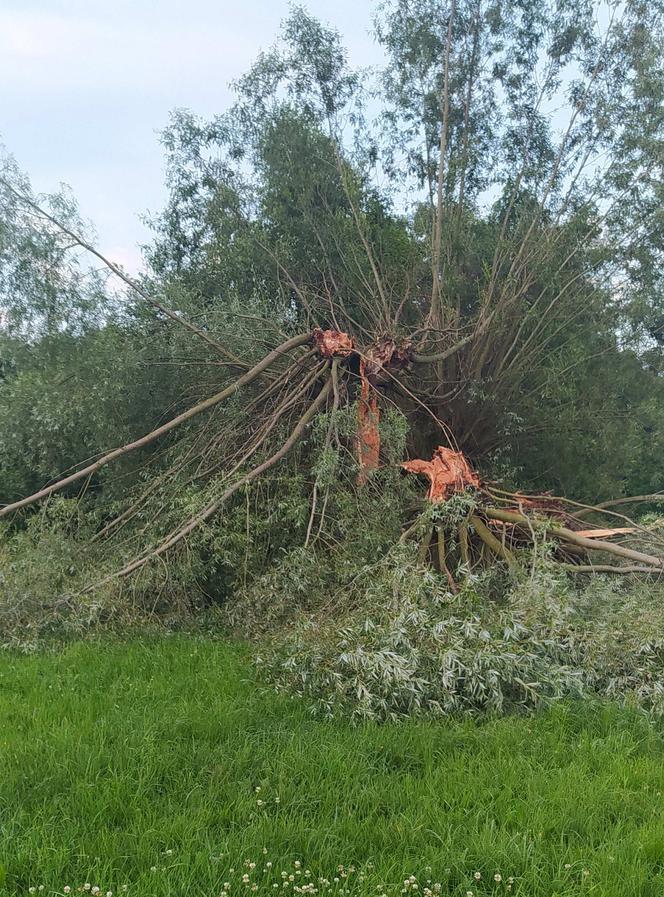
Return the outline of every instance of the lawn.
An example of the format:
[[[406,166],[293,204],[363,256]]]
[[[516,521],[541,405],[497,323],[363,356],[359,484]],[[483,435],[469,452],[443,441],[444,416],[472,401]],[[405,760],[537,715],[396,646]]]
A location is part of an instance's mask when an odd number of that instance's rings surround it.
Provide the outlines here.
[[[84,887],[116,895],[215,895],[325,892],[358,895],[428,893],[548,897],[585,894],[653,897],[664,894],[664,739],[643,717],[611,706],[565,705],[532,718],[422,723],[357,728],[312,720],[303,705],[258,687],[244,650],[221,642],[175,637],[143,642],[76,644],[56,654],[28,657],[0,656],[0,861],[7,893],[63,894]]]

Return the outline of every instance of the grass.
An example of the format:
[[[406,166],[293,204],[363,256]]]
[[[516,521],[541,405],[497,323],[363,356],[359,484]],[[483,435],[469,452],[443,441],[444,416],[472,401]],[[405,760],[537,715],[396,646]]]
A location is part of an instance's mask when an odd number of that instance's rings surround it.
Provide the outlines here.
[[[76,644],[57,654],[30,657],[0,656],[0,855],[6,892],[21,894],[42,886],[44,895],[87,884],[129,895],[212,895],[244,893],[291,893],[303,883],[328,878],[332,893],[400,895],[408,875],[418,876],[406,891],[424,893],[439,881],[442,894],[506,895],[511,894],[547,897],[588,894],[651,897],[664,894],[664,740],[641,716],[611,706],[565,705],[532,718],[409,724],[353,729],[343,724],[313,721],[297,701],[279,698],[257,686],[243,650],[223,643],[179,637],[142,643]],[[281,870],[294,877],[283,886]]]

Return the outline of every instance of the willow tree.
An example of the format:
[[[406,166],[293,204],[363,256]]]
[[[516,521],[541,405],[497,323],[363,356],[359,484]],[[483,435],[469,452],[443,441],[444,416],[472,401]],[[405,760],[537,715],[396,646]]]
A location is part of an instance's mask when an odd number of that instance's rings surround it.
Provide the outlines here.
[[[659,395],[659,336],[661,324],[662,4],[658,3],[484,2],[480,0],[391,0],[379,8],[375,32],[387,55],[382,72],[352,71],[338,35],[296,8],[284,25],[282,40],[237,83],[235,106],[209,123],[179,111],[164,134],[170,195],[148,254],[150,273],[136,281],[103,256],[68,222],[5,177],[3,188],[40,229],[94,254],[127,289],[127,300],[155,316],[154,355],[176,379],[193,366],[199,375],[182,380],[199,401],[184,402],[157,425],[0,510],[5,518],[63,491],[71,494],[112,464],[138,453],[152,471],[146,484],[128,491],[125,506],[100,521],[95,539],[107,539],[142,511],[154,517],[169,506],[174,485],[204,483],[202,501],[177,504],[162,532],[142,543],[133,529],[131,557],[109,576],[127,576],[177,552],[287,458],[324,413],[323,448],[346,446],[360,494],[387,460],[378,429],[382,410],[395,406],[409,422],[408,452],[431,481],[430,499],[441,499],[469,489],[477,494],[470,516],[459,525],[461,560],[468,565],[481,553],[506,564],[534,530],[529,512],[540,514],[566,565],[586,569],[586,553],[601,549],[630,562],[617,570],[662,568],[658,555],[600,540],[575,518],[580,506],[490,489],[475,468],[518,467],[520,451],[545,463],[547,439],[592,423],[603,434],[617,405],[612,388],[587,390],[618,364],[654,396]],[[310,510],[303,524],[306,545],[325,527],[325,503],[318,474],[310,479]],[[337,415],[354,406],[355,433],[340,437]],[[300,454],[291,474],[301,477],[308,457]],[[438,541],[438,564],[446,568],[445,548]],[[431,528],[424,536],[423,555],[430,551]]]

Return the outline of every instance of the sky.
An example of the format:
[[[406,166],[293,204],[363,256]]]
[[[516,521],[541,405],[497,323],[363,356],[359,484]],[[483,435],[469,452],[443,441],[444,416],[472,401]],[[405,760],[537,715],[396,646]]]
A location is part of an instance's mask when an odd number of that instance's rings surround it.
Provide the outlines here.
[[[142,214],[159,212],[165,201],[163,156],[158,137],[172,109],[185,107],[206,118],[225,110],[233,99],[228,83],[246,71],[261,50],[270,47],[290,6],[285,0],[67,0],[0,0],[0,141],[30,177],[36,191],[49,192],[64,183],[71,187],[84,217],[94,222],[101,250],[133,272],[141,266],[139,244],[149,241],[150,232],[141,219]],[[373,0],[304,0],[307,10],[342,33],[352,65],[373,65],[381,62],[381,52],[371,37]]]

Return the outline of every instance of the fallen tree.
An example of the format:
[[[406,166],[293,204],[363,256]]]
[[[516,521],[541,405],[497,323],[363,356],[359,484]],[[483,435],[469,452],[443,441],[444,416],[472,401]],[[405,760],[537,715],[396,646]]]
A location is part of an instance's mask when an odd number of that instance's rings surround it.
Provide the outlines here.
[[[25,497],[4,503],[0,517],[10,520],[59,493],[77,496],[111,465],[139,456],[156,474],[129,495],[125,507],[103,517],[92,539],[99,542],[127,530],[140,511],[158,520],[176,476],[206,484],[205,501],[145,545],[132,530],[132,556],[91,584],[94,588],[172,557],[238,495],[294,454],[320,414],[330,420],[323,445],[340,444],[334,414],[355,406],[355,429],[347,444],[359,496],[386,463],[379,433],[385,408],[396,407],[411,427],[404,470],[430,478],[425,513],[400,521],[402,542],[418,539],[420,560],[436,566],[452,588],[479,567],[496,565],[518,571],[522,556],[543,544],[565,572],[660,573],[663,559],[639,544],[659,545],[657,534],[614,510],[612,501],[582,506],[570,499],[504,490],[477,470],[497,454],[508,454],[507,434],[529,412],[529,428],[538,428],[537,407],[555,391],[559,409],[575,404],[580,370],[600,393],[605,381],[591,366],[596,357],[628,362],[640,377],[647,366],[637,351],[624,352],[617,335],[649,326],[655,310],[643,297],[657,295],[657,240],[650,235],[657,185],[643,182],[653,145],[640,117],[644,47],[654,54],[661,35],[659,12],[627,8],[600,25],[590,10],[579,10],[572,30],[561,11],[546,8],[547,28],[539,29],[527,10],[521,32],[472,3],[417,3],[410,9],[396,1],[382,26],[391,61],[385,74],[385,112],[404,135],[383,151],[382,164],[398,189],[393,154],[405,150],[413,202],[401,215],[368,179],[379,148],[363,133],[367,123],[353,105],[362,90],[359,76],[348,69],[337,37],[298,11],[289,22],[285,49],[263,58],[239,87],[239,102],[227,116],[207,127],[181,115],[170,132],[172,195],[151,260],[150,276],[131,278],[54,209],[32,197],[26,186],[2,176],[0,186],[34,226],[58,240],[63,254],[82,249],[107,268],[151,320],[155,344],[179,341],[190,354],[165,363],[207,366],[194,404],[179,396],[178,411],[129,441],[101,452]],[[582,76],[568,105],[569,121],[558,139],[544,127],[546,104],[555,97],[564,68],[578,56]],[[506,91],[504,130],[498,134],[480,124],[495,89],[488,70]],[[324,526],[326,501],[314,477],[304,541],[308,547]],[[616,301],[615,282],[627,295],[637,256],[640,264],[635,305]],[[481,190],[497,179],[501,197],[489,211],[480,207]],[[183,432],[183,447],[161,468],[157,460]],[[602,424],[600,395],[585,408],[588,418]],[[583,516],[602,513],[607,525],[589,530]],[[355,122],[359,152],[344,139],[348,122]],[[531,55],[522,53],[526,34],[539,43]]]
[[[301,381],[290,389],[270,417],[258,404],[257,411],[264,420],[263,434],[246,451],[227,477],[240,472],[220,496],[154,547],[122,567],[112,577],[125,577],[168,552],[211,517],[238,491],[283,459],[303,435],[316,414],[324,410],[332,395],[337,408],[341,388],[347,397],[352,392],[347,379],[360,378],[356,441],[359,487],[380,464],[380,451],[378,386],[414,364],[429,364],[431,359],[413,359],[410,341],[402,341],[398,348],[394,339],[384,337],[365,350],[356,350],[353,340],[347,333],[317,328],[310,334],[300,334],[285,341],[220,392],[195,405],[144,436],[112,450],[91,463],[24,498],[0,508],[0,517],[8,516],[94,475],[104,466],[125,455],[152,443],[197,415],[206,412],[265,374],[279,382],[288,381],[292,364],[279,374],[274,371],[275,364],[291,361],[290,353],[309,344],[308,365],[298,364]],[[664,559],[605,539],[643,532],[637,523],[618,528],[584,530],[574,503],[558,498],[492,491],[471,467],[462,452],[439,445],[431,461],[413,460],[401,464],[405,471],[426,476],[431,481],[426,500],[433,505],[441,505],[457,494],[473,499],[465,519],[456,526],[459,549],[458,565],[470,572],[475,563],[490,558],[513,567],[519,563],[514,551],[537,542],[537,531],[543,540],[555,540],[562,566],[571,572],[664,573]],[[271,456],[244,473],[242,469],[286,411],[304,402],[309,402],[287,439]],[[453,589],[457,587],[449,568],[443,524],[430,524],[421,543],[421,560],[428,558],[435,529],[436,534],[434,558]],[[600,552],[638,563],[619,566],[583,563],[589,552]],[[603,512],[608,504],[581,508],[581,512]],[[403,542],[419,528],[411,524],[402,535]],[[638,496],[621,502],[651,500],[660,496]],[[263,395],[272,393],[273,383]]]

